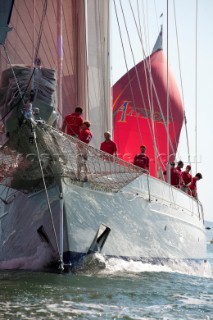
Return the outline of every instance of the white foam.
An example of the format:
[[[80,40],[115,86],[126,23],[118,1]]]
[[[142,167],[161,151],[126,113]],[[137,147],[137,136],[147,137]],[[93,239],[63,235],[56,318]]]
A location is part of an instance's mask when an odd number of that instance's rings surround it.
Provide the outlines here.
[[[87,271],[92,273],[107,274],[113,274],[117,275],[127,273],[155,272],[170,272],[205,277],[212,277],[212,271],[209,262],[204,262],[199,264],[195,262],[179,261],[168,261],[161,265],[156,265],[149,263],[144,263],[140,261],[136,261],[130,260],[128,261],[116,258],[103,259],[105,257],[97,253],[93,255],[93,259],[85,260],[84,266],[82,270]]]

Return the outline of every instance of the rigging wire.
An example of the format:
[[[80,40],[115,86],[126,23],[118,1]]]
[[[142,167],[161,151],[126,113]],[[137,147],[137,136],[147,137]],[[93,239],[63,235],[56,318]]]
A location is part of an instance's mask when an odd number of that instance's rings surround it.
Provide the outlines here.
[[[140,34],[141,39],[142,37],[142,29],[141,24],[140,13],[140,9],[138,0],[137,1],[137,5],[138,19]]]
[[[160,32],[160,30],[158,22],[157,14],[156,1],[154,0],[154,4],[155,12],[156,20],[157,24],[158,32]]]
[[[33,132],[34,140],[36,148],[39,164],[41,172],[43,183],[45,191],[47,203],[51,219],[51,222],[55,238],[56,246],[58,255],[60,261],[61,255],[60,257],[60,252],[58,243],[57,236],[54,223],[52,210],[51,207],[49,197],[45,180],[43,169],[42,165],[39,151],[38,147],[36,134],[35,129],[36,128],[32,128]]]
[[[57,87],[58,99],[58,104],[57,109],[59,110],[63,110],[62,93],[62,85],[63,65],[63,33],[62,14],[62,0],[58,0],[57,3],[57,73],[58,77],[57,81],[58,89]],[[58,126],[62,127],[62,120],[60,116],[58,118]]]
[[[164,116],[160,102],[158,97],[158,93],[153,80],[151,71],[151,67],[150,56],[148,57],[149,61],[149,64],[146,58],[145,62],[147,66],[148,71],[149,69],[149,74],[150,74],[149,78],[151,82],[151,88],[155,89],[154,90],[155,95],[158,105],[159,108],[162,116],[164,125],[166,130],[167,130],[166,126],[166,120]],[[140,41],[142,45],[142,49],[145,56],[145,50],[144,50],[142,38],[140,38],[140,33],[138,30],[138,29],[135,17],[134,12],[132,8],[130,0],[129,1],[130,5],[132,12],[132,13],[136,27],[139,37]],[[167,135],[169,139],[169,143],[171,148],[174,154],[174,149],[172,144],[171,141],[168,131],[167,131]],[[145,68],[145,75],[147,78],[147,73]],[[147,88],[148,98],[149,98],[149,91]],[[150,100],[150,98],[149,100],[149,104],[151,105]],[[147,84],[147,80],[146,78],[146,82]],[[153,140],[154,142],[154,138],[152,138]],[[152,133],[151,129],[150,132]],[[153,136],[155,133],[154,131]],[[148,84],[147,87],[148,89]]]
[[[124,12],[123,7],[120,0],[120,5],[123,17],[125,27],[128,38],[128,40],[132,56],[137,80],[139,87],[140,92],[142,100],[145,110],[148,119],[148,112],[146,107],[143,93],[142,89],[138,72],[136,65],[135,57],[134,56],[133,49],[131,43],[130,37],[127,26]],[[151,135],[152,133],[153,135],[152,131],[150,121],[147,121]]]
[[[166,84],[167,88],[166,93],[167,91],[166,100],[166,114],[167,120],[166,118],[167,124],[166,122],[167,130],[167,158],[166,173],[166,177],[167,183],[171,184],[171,178],[170,163],[171,159],[170,161],[169,140],[169,102],[169,98],[168,91],[169,87],[168,68],[168,61],[169,49],[168,38],[169,18],[169,13],[168,15],[169,7],[168,0],[167,1],[166,9],[167,11],[166,19],[167,23],[167,57],[166,76]]]
[[[151,117],[149,127],[153,142],[154,146],[154,150],[155,158],[157,161],[156,163],[155,161],[156,171],[157,172],[158,161],[158,157],[157,154],[159,154],[158,150],[157,149],[157,140],[155,134],[155,129],[154,114],[153,95],[152,84],[153,82],[151,70],[151,64],[150,55],[146,60],[146,57],[142,39],[142,31],[140,34],[138,27],[135,17],[135,16],[130,0],[129,1],[133,17],[140,41],[142,46],[142,50],[145,56],[144,65],[143,63],[144,69],[146,82],[146,86],[148,101],[150,112]],[[149,76],[148,78],[147,74],[148,72]]]
[[[69,59],[69,63],[67,62],[68,60],[66,53],[66,49],[65,51],[63,47],[63,52],[64,56],[65,64],[66,65],[68,74],[74,74],[74,67],[73,60],[71,54],[72,50],[71,49],[70,42],[68,37],[68,33],[67,20],[65,17],[65,13],[64,6],[62,6],[63,15],[64,19],[63,18],[65,30],[65,34],[67,41],[69,50],[68,53]],[[73,91],[75,90],[73,82],[69,82],[72,90]],[[69,67],[69,65],[71,70],[70,72]]]
[[[16,76],[12,65],[8,54],[6,46],[3,43],[4,50],[12,71],[14,79],[15,79],[16,85],[18,89],[20,97],[19,101],[15,104],[13,106],[8,112],[6,112],[0,120],[0,121],[4,120],[7,115],[14,109],[17,107],[19,107],[21,101],[24,105],[24,101],[23,100],[30,84],[32,78],[35,70],[35,68],[34,68],[30,78],[28,82],[27,86],[23,94],[22,93]]]
[[[70,42],[68,36],[69,32],[67,30],[66,22],[67,20],[65,17],[64,8],[62,2],[62,11],[64,19],[63,20],[63,29],[65,28],[64,34],[65,33],[69,49],[69,55],[70,59],[68,64],[67,53],[65,49],[64,51],[64,45],[63,48],[63,70],[62,71],[64,77],[66,73],[66,71],[64,70],[64,66],[66,66],[67,70],[67,74],[74,74],[74,70],[73,61],[71,54],[72,51],[70,47]],[[50,21],[52,20],[52,16],[47,14],[46,19],[49,31],[51,35],[52,43],[54,46],[55,51],[57,54],[57,49],[56,44],[51,27],[51,25]],[[63,81],[63,85],[64,91],[68,92],[72,91],[71,92],[75,91],[74,81]],[[51,55],[53,63],[52,65],[48,60],[50,67],[54,66],[55,69],[57,67],[53,54]],[[54,13],[54,16],[57,17],[56,9],[55,6],[55,2],[51,2]],[[45,35],[46,41],[46,42],[50,42],[47,39]],[[71,72],[69,69],[69,64],[71,67]],[[49,47],[49,49],[52,54],[52,49],[51,51]],[[63,39],[65,38],[64,36]]]
[[[198,0],[196,0],[196,21],[195,19],[196,27],[196,33],[195,38],[196,36],[195,51],[195,170],[197,173],[197,51],[198,33]]]
[[[167,63],[166,74],[167,90],[167,103],[166,101],[167,107],[167,133],[169,138],[169,97],[168,92],[169,86],[168,69],[168,58],[169,52],[168,37],[168,33],[169,23],[168,18],[169,20],[168,7],[169,7],[168,0],[167,1],[167,18],[166,16],[167,22]],[[167,138],[167,163],[171,162],[170,161],[169,148],[169,143]],[[169,177],[169,175],[167,172],[167,177]],[[169,182],[171,181],[166,181]]]
[[[131,84],[132,80],[131,78],[130,80],[130,76],[128,67],[127,62],[126,55],[124,47],[124,44],[122,36],[121,29],[118,17],[117,8],[114,0],[114,4],[116,16],[118,26],[119,30],[119,33],[121,41],[124,57],[126,69],[127,70],[128,78],[129,83],[132,97],[133,101],[133,107],[135,110],[136,112],[135,98],[133,93],[132,82]],[[140,141],[142,141],[142,137],[140,129],[138,117],[136,117],[137,124],[138,130],[140,137]]]
[[[168,133],[166,125],[166,121],[164,116],[162,112],[162,110],[159,99],[158,98],[157,90],[156,89],[152,78],[151,76],[151,80],[153,87],[154,93],[156,97],[157,102],[161,113],[162,114],[163,122],[165,126],[166,132],[167,130],[167,135],[169,136]],[[173,145],[172,145],[170,137],[169,137],[169,141],[171,148],[173,151],[174,153]],[[133,15],[135,22],[137,30],[140,30],[138,28],[136,20],[134,16],[134,12],[133,11]],[[149,126],[150,132],[152,134],[152,138],[153,137],[152,130],[150,127],[150,123],[149,121],[147,122]],[[159,161],[161,161],[161,158],[158,156],[155,158]],[[123,15],[124,21],[126,27],[126,22],[124,14]],[[142,48],[144,53],[143,44],[143,43],[141,39],[139,40],[141,40]],[[138,31],[139,37],[140,39],[140,34],[140,32]],[[130,47],[131,47],[131,43],[129,38]],[[136,70],[136,76],[137,74],[137,68],[135,68]],[[132,52],[133,58],[134,61],[134,55]],[[148,69],[148,63],[146,60],[147,66]],[[125,56],[125,52],[123,49],[124,53],[124,57]],[[122,6],[120,2],[120,4],[122,10]],[[145,110],[147,114],[147,109],[145,109]],[[159,154],[159,152],[157,151],[155,152]],[[126,30],[127,32],[128,35],[128,30]],[[120,37],[122,40],[121,34]],[[138,82],[139,84],[140,87],[140,82]],[[142,98],[143,100],[143,96],[142,94]],[[155,140],[153,138],[151,139]],[[155,151],[157,149],[156,147]],[[131,2],[130,5],[131,7]],[[127,70],[128,72],[128,67]],[[115,3],[114,4],[115,6]],[[122,11],[123,13],[123,10]],[[147,79],[146,80],[147,82]],[[139,132],[140,134],[140,131]]]
[[[5,44],[3,44],[3,49],[4,47],[5,54],[10,65],[13,75],[13,76],[15,80],[16,85],[18,89],[20,97],[22,98],[22,94],[18,81],[13,68],[11,61],[6,48]]]
[[[1,121],[5,119],[5,118],[14,108],[19,107],[20,102],[22,102],[24,105],[24,100],[23,100],[28,89],[35,71],[35,68],[33,68],[33,71],[28,82],[25,90],[23,94],[22,93],[16,76],[8,53],[7,50],[6,46],[3,43],[3,49],[4,47],[5,54],[10,65],[10,67],[12,71],[14,79],[15,79],[16,85],[18,89],[20,97],[20,100],[5,114],[4,115],[0,120]],[[41,39],[43,27],[44,18],[46,14],[47,10],[47,0],[45,0],[43,8],[43,12],[39,31],[40,35],[38,38],[38,43],[37,41],[35,60],[36,60],[38,55],[38,51],[40,46]],[[17,9],[16,7],[16,9],[18,14],[21,20],[21,18],[21,17]],[[23,20],[20,21],[24,22],[23,21]]]
[[[164,116],[160,102],[158,97],[158,93],[155,86],[152,76],[151,72],[151,68],[150,55],[149,58],[149,64],[146,58],[145,62],[149,71],[150,76],[149,77],[151,83],[149,86],[148,86],[147,81],[147,75],[146,70],[145,68],[146,83],[148,95],[149,104],[150,106],[150,110],[153,110],[153,104],[151,104],[149,95],[149,91],[148,88],[150,86],[154,91],[154,92],[162,117],[165,128],[165,129],[167,133],[169,144],[171,148],[173,153],[174,153],[174,148],[171,142],[171,140],[166,124],[166,120]],[[131,2],[129,1],[135,23],[139,37],[140,41],[141,42],[144,55],[145,55],[144,47],[143,46],[143,42],[141,38],[140,37],[140,32],[139,32],[135,17],[134,12],[131,5]],[[152,140],[155,141],[156,141],[155,132],[153,125],[151,130],[151,126],[149,122],[148,122],[151,135],[152,135]],[[157,157],[156,155],[156,159],[160,160],[159,157],[159,153],[157,149],[157,145],[155,145],[155,149],[154,150],[158,155]],[[152,89],[151,92],[152,94]]]
[[[14,109],[17,107],[19,108],[20,107],[20,103],[21,101],[24,105],[24,100],[23,100],[25,96],[25,95],[27,92],[33,76],[35,71],[35,68],[33,68],[33,71],[28,82],[25,90],[23,94],[22,96],[21,94],[20,100],[15,104],[13,106],[8,112],[7,111],[0,120],[0,121],[4,120],[9,113]],[[11,68],[13,71],[13,68],[11,64]]]
[[[177,43],[178,61],[180,77],[181,86],[182,100],[183,101],[184,117],[185,131],[186,137],[187,149],[188,159],[188,163],[191,164],[190,153],[189,142],[188,131],[187,124],[187,120],[185,110],[184,94],[183,89],[183,84],[182,77],[180,57],[179,42],[177,26],[176,11],[175,0],[173,0],[174,15],[175,27]]]
[[[151,52],[150,47],[150,38],[149,27],[146,26],[149,26],[149,6],[150,0],[146,0],[146,4],[145,7],[142,1],[143,9],[144,28],[146,37],[145,36],[146,41],[146,45],[147,53],[145,56],[145,58],[148,54],[149,56],[150,50]],[[146,13],[145,11],[146,8]]]
[[[51,65],[51,59],[54,63],[53,49],[51,51],[49,47],[49,54],[47,54],[47,51],[41,39],[43,35],[43,25],[45,20],[47,20],[47,12],[50,10],[46,11],[48,6],[47,0],[45,0],[44,5],[43,3],[42,13],[38,12],[38,9],[34,1],[33,6],[34,9],[33,16],[30,10],[30,1],[28,1],[24,0],[26,9],[33,25],[35,21],[33,20],[37,15],[37,19],[39,23],[39,31],[37,30],[35,26],[34,27],[33,33],[33,37],[29,36],[30,39],[33,47],[34,55],[34,62],[38,59],[38,54],[36,57],[36,52],[37,50],[37,54],[42,46],[45,57],[49,64],[50,67]],[[16,7],[17,14],[22,22],[23,26],[27,31],[27,23],[26,25],[22,18],[23,12],[19,13],[19,12]],[[37,43],[34,49],[34,46],[35,36],[35,32],[37,35]],[[44,32],[44,36],[46,40],[45,43],[48,47],[49,45],[45,34]],[[33,54],[29,54],[30,58],[30,62]],[[20,40],[22,40],[18,33],[17,34],[17,38],[18,36]],[[26,51],[26,47],[23,42],[23,47],[24,47]],[[42,14],[41,19],[40,18],[40,14],[41,16]],[[53,43],[54,45],[54,40]]]
[[[41,39],[43,31],[44,18],[45,18],[47,11],[47,0],[44,1],[42,16],[41,19],[41,21],[38,34],[38,38],[37,45],[35,49],[35,62],[38,57],[38,55],[41,43]]]
[[[106,99],[105,92],[103,89],[107,84],[104,83],[104,69],[105,65],[100,63],[100,61],[103,61],[104,54],[104,50],[103,46],[101,46],[100,55],[101,53],[101,58],[98,62],[101,67],[101,76],[100,74],[101,79],[99,79],[98,86],[99,84],[99,89],[96,91],[99,92],[103,91],[103,106],[108,107],[106,104]],[[98,26],[97,31],[98,29],[98,33],[99,43],[103,42],[102,41],[101,36],[101,27],[100,14],[101,10],[100,6],[101,4],[102,3],[98,2],[96,8],[97,12],[98,11],[95,15],[95,17],[98,17],[98,21],[97,22]],[[107,127],[109,127],[109,125],[107,122]],[[104,117],[102,116],[101,118],[103,119]],[[102,123],[103,127],[105,127],[104,124],[103,125]]]

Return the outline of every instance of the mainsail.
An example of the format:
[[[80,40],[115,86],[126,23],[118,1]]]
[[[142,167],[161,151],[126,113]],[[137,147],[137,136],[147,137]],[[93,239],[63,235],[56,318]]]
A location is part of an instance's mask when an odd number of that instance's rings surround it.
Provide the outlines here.
[[[161,47],[156,45],[152,54],[144,60],[139,63],[118,80],[113,87],[113,103],[114,125],[114,138],[117,143],[120,157],[132,163],[135,155],[139,152],[140,145],[146,145],[147,149],[147,154],[150,159],[150,174],[154,176],[159,176],[159,170],[164,170],[168,159],[174,159],[176,154],[181,129],[183,121],[183,107],[177,85],[170,68],[168,68],[168,96],[167,93],[167,60]],[[161,33],[156,44],[161,43]],[[167,130],[167,119],[169,120],[168,131]],[[169,104],[169,108],[167,108],[167,100]]]

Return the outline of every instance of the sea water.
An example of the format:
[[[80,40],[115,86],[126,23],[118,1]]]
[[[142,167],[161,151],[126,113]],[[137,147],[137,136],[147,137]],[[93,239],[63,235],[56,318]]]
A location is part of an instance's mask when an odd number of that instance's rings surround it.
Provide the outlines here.
[[[209,242],[213,237],[212,229],[207,232],[208,263],[204,264],[204,269],[199,270],[194,266],[190,266],[186,264],[179,265],[155,266],[131,261],[127,262],[114,259],[109,260],[103,269],[103,257],[99,257],[100,265],[91,263],[76,274],[58,274],[37,272],[15,271],[0,271],[0,319],[33,319],[37,320],[46,319],[145,319],[194,319],[213,319],[213,280],[211,270],[213,266],[213,244]]]

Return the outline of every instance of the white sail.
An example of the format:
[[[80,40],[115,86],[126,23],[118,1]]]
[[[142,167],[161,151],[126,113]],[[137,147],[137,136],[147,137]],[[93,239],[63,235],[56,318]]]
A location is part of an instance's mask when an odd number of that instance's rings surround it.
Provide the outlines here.
[[[109,23],[110,19],[109,12],[109,1],[93,0],[88,0],[86,8],[87,36],[87,55],[88,71],[87,86],[88,90],[87,111],[87,116],[92,124],[93,138],[92,143],[95,147],[99,148],[102,140],[104,139],[103,134],[106,131],[112,131],[112,120],[111,97],[110,68],[110,51],[109,44],[110,46]]]

